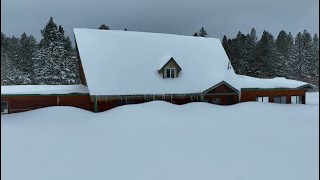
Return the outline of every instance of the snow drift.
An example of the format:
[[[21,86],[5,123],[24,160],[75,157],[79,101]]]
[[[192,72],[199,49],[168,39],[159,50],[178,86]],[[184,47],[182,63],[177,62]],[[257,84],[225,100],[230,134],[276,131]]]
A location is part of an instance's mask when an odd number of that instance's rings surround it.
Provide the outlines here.
[[[207,180],[211,179],[228,180],[287,180],[314,180],[319,178],[319,119],[319,104],[313,105],[302,105],[263,103],[250,102],[229,106],[221,106],[203,103],[192,103],[185,105],[175,105],[164,102],[155,101],[143,104],[122,106],[103,113],[94,113],[70,107],[51,107],[28,112],[1,116],[1,180],[19,180],[23,179],[38,180],[103,180],[107,179],[118,180]],[[319,98],[318,94],[308,94],[308,98]]]

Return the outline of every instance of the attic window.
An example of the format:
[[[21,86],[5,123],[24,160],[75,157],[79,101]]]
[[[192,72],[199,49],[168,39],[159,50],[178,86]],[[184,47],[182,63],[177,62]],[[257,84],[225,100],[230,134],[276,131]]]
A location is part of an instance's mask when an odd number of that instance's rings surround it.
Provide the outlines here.
[[[178,78],[179,76],[179,72],[182,70],[175,60],[171,57],[158,71],[161,76],[165,79],[169,79]]]
[[[166,71],[166,78],[175,78],[175,69],[173,68],[167,68]]]

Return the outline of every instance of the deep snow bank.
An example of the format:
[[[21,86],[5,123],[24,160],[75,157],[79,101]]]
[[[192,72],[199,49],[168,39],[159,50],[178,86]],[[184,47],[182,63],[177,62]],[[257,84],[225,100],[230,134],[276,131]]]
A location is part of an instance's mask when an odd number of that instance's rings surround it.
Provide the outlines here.
[[[181,106],[174,105],[164,102],[152,102],[143,104],[123,106],[103,113],[93,113],[69,107],[54,107],[10,115],[1,116],[1,180],[19,180],[23,179],[42,180],[108,180],[205,180],[209,179],[230,180],[281,180],[288,179],[293,180],[318,179],[319,153],[319,114],[318,105],[283,105],[267,103],[243,103],[231,106],[220,106],[203,103],[193,103]]]

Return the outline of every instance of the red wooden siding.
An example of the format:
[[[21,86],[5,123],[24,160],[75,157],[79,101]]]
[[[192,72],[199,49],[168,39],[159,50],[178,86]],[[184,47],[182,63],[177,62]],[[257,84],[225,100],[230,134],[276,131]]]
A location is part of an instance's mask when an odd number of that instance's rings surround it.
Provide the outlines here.
[[[291,96],[302,96],[303,98],[303,104],[305,104],[305,102],[306,90],[251,90],[249,91],[242,91],[241,94],[241,102],[256,101],[257,96],[258,97],[262,97],[266,96],[269,97],[269,102],[274,102],[274,97],[277,96],[286,96],[286,103],[289,104],[291,103]]]
[[[221,84],[221,85],[217,87],[214,89],[213,89],[206,93],[206,94],[217,93],[236,93],[236,92],[226,85],[225,84]]]
[[[87,110],[93,111],[93,102],[91,102],[90,97],[89,95],[70,95],[66,96],[56,95],[27,95],[23,96],[20,95],[16,96],[9,96],[1,97],[1,101],[8,101],[9,113],[12,113],[26,111],[41,108],[53,106],[69,106],[76,107]]]
[[[222,84],[217,87],[207,92],[204,96],[204,100],[210,103],[214,103],[213,100],[215,98],[220,98],[220,105],[228,105],[235,104],[239,102],[238,94],[232,89],[226,85],[224,84]],[[232,99],[231,102],[228,102],[228,97],[230,97]]]

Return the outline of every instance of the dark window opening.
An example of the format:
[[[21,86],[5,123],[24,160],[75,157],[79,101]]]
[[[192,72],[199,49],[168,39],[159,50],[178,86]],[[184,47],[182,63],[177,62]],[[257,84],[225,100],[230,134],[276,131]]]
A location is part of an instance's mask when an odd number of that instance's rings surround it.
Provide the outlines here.
[[[286,96],[275,96],[274,99],[274,103],[285,104],[286,104]]]
[[[8,113],[8,102],[2,101],[1,102],[1,114]]]

